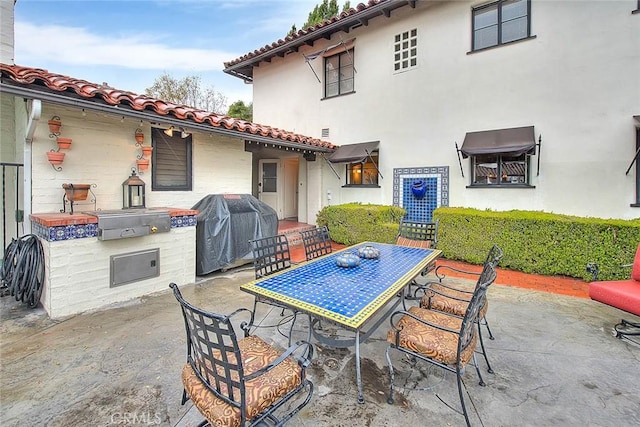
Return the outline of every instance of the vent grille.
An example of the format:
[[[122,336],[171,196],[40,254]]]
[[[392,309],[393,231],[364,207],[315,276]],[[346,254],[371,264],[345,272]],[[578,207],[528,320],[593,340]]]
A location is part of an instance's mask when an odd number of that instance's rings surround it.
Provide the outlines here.
[[[324,138],[328,138],[330,134],[330,132],[329,128],[323,128],[321,131],[321,137]]]

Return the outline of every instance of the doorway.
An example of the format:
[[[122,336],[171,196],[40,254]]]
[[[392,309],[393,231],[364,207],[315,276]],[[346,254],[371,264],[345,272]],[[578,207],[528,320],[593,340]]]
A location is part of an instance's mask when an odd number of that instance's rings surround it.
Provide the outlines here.
[[[260,159],[258,170],[258,199],[272,207],[277,213],[278,219],[296,219],[298,216],[298,174],[299,160],[296,156],[279,159]]]

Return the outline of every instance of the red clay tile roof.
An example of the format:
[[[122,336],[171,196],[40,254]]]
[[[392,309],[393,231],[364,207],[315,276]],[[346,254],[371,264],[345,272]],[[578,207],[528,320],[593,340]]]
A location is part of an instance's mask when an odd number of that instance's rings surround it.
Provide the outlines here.
[[[286,52],[295,51],[302,46],[329,35],[339,31],[349,32],[351,26],[358,24],[367,25],[369,19],[381,15],[390,16],[391,11],[403,6],[409,5],[415,7],[415,0],[370,0],[366,3],[360,3],[351,9],[311,27],[300,30],[295,33],[261,48],[257,49],[238,58],[224,63],[225,72],[248,81],[252,81],[252,68],[264,60],[269,60],[277,55],[284,56]]]
[[[338,148],[329,142],[294,133],[284,130],[193,108],[185,105],[179,105],[144,95],[137,94],[63,75],[48,72],[47,70],[0,63],[0,76],[2,80],[2,85],[8,84],[7,79],[21,86],[27,86],[33,90],[51,93],[59,93],[59,95],[74,98],[79,97],[99,101],[107,105],[127,107],[134,111],[154,113],[161,117],[172,116],[176,119],[201,124],[208,124],[215,128],[231,130],[246,133],[249,140],[251,135],[255,135],[293,143],[301,148],[310,148],[333,149]]]

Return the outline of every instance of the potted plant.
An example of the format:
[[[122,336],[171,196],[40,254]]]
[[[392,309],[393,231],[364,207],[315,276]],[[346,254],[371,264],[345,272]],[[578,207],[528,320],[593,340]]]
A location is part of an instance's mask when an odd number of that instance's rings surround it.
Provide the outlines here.
[[[136,129],[135,134],[135,139],[138,144],[142,144],[144,141],[144,134],[141,129]]]
[[[65,155],[65,153],[61,152],[53,151],[49,151],[46,153],[49,161],[52,165],[58,165],[63,163]]]
[[[137,160],[137,165],[139,170],[144,170],[148,169],[150,161],[148,160],[150,159],[143,158]]]
[[[90,187],[90,184],[74,184],[68,183],[70,184],[64,184],[61,186],[65,189],[65,193],[68,201],[79,201],[86,200],[87,198]]]
[[[69,149],[72,143],[72,139],[71,138],[57,137],[56,142],[57,140],[58,147],[61,149]]]
[[[59,117],[57,116],[53,116],[48,122],[50,132],[54,134],[56,134],[60,133],[61,125],[61,121]]]
[[[142,146],[141,150],[142,150],[144,158],[145,157],[150,157],[153,150],[153,147],[149,146]]]

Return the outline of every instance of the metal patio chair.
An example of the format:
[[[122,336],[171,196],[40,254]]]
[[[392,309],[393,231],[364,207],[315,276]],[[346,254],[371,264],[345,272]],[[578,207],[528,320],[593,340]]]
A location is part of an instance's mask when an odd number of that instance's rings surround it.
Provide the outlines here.
[[[451,270],[471,276],[479,277],[482,273],[464,270],[445,265],[440,265],[435,270],[435,274],[439,282],[430,282],[425,284],[421,289],[424,293],[420,301],[420,307],[452,314],[460,317],[464,316],[475,289],[470,287],[456,286],[442,282],[445,277],[443,270]],[[489,338],[493,340],[494,337],[487,321],[486,315],[488,308],[488,303],[485,299],[477,320],[481,350],[489,373],[494,373],[487,356],[484,344],[483,337],[480,325],[484,324],[489,334]],[[498,245],[493,245],[489,251],[482,267],[489,265],[495,269],[504,255],[502,250]]]
[[[332,253],[332,247],[327,226],[319,227],[309,230],[305,230],[300,232],[304,246],[306,259],[308,261],[327,254]]]
[[[241,308],[226,316],[202,310],[184,300],[176,283],[170,283],[174,295],[181,307],[187,335],[187,361],[182,370],[183,395],[182,404],[190,399],[205,419],[200,425],[248,426],[265,425],[283,425],[311,400],[314,385],[306,378],[306,370],[313,356],[313,346],[305,341],[300,341],[283,352],[256,336],[248,334],[254,314],[250,310]],[[240,323],[240,327],[244,332],[244,337],[238,338],[232,320],[237,323],[236,316],[248,315],[251,320]],[[282,406],[296,397],[305,398],[291,409]],[[276,416],[275,412],[282,407],[283,416]]]
[[[391,350],[396,350],[418,361],[423,361],[440,368],[447,372],[452,372],[456,374],[457,385],[462,411],[458,411],[436,395],[447,406],[464,415],[467,426],[470,424],[464,397],[462,376],[464,367],[472,361],[478,375],[480,386],[485,385],[476,361],[475,350],[477,340],[475,324],[482,306],[485,302],[487,287],[495,280],[496,274],[494,268],[488,263],[484,268],[478,280],[475,290],[463,318],[459,318],[448,314],[413,306],[407,311],[396,311],[390,318],[392,328],[387,335],[388,346],[386,352],[386,356],[390,374],[390,387],[388,399],[389,404],[393,404],[394,370],[390,356]]]
[[[277,272],[288,268],[292,265],[288,239],[283,233],[279,235],[250,240],[250,244],[252,249],[254,270],[256,279],[268,276]]]
[[[255,278],[258,279],[269,276],[278,272],[289,268],[294,264],[291,260],[289,244],[286,235],[281,234],[279,235],[250,240],[250,244],[252,249]],[[253,310],[256,310],[257,303],[261,303],[277,307],[282,308],[280,316],[284,316],[285,312],[288,308],[281,305],[271,300],[255,297]],[[291,318],[292,322],[289,335],[289,344],[291,344],[291,333],[293,330],[298,312],[294,310]],[[287,323],[288,319],[280,323],[282,324]]]
[[[433,249],[437,248],[439,220],[432,222],[427,222],[409,221],[403,219],[400,223],[398,233],[395,244],[400,246],[415,247],[426,249]],[[426,275],[436,268],[436,261],[432,261],[421,273],[422,277]],[[413,280],[412,285],[417,284]]]

